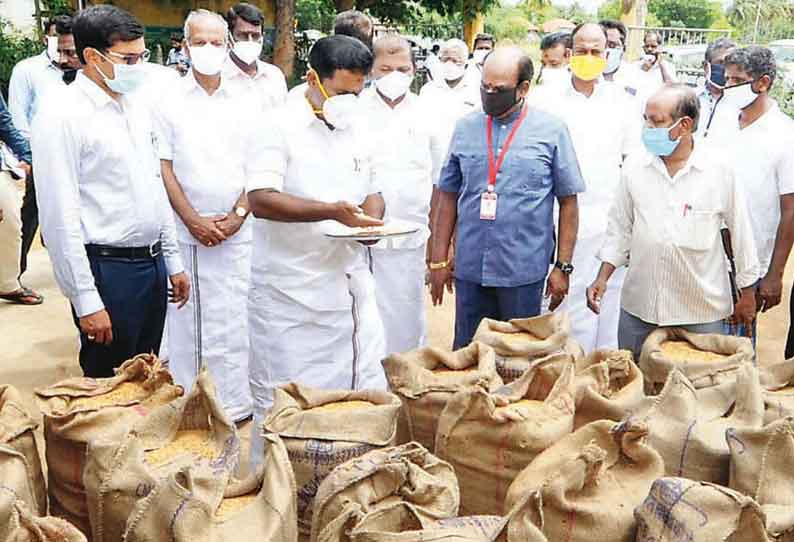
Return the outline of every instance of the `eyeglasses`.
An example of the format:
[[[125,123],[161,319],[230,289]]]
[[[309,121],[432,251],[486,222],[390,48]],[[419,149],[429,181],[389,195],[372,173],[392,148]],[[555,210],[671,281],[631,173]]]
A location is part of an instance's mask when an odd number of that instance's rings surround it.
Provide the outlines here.
[[[147,62],[151,55],[151,51],[147,49],[139,54],[122,54],[111,51],[106,51],[107,55],[117,59],[121,60],[122,63],[129,65],[133,65],[137,64],[141,62]]]
[[[57,51],[59,55],[63,55],[67,57],[73,58],[77,58],[77,53],[76,49],[58,49]]]

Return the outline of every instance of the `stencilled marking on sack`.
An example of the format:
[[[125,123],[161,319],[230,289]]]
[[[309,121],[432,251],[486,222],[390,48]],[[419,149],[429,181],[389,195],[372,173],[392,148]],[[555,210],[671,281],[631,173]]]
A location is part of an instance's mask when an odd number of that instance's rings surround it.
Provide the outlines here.
[[[694,538],[693,530],[680,520],[673,516],[673,510],[679,503],[687,505],[703,518],[698,528],[704,527],[709,521],[708,515],[700,508],[684,499],[686,491],[681,480],[659,479],[653,485],[649,494],[642,505],[643,508],[661,522],[664,528],[669,529],[673,536],[672,541],[692,542]]]
[[[746,446],[744,442],[738,437],[736,433],[735,428],[727,428],[725,434],[726,441],[730,447],[730,442],[732,441],[740,445],[740,449],[735,452],[739,455],[741,455],[746,451]]]
[[[180,502],[175,511],[170,521],[169,528],[170,535],[172,540],[176,539],[175,535],[175,531],[176,523],[184,508],[188,502],[188,498],[185,498]]]
[[[210,461],[210,466],[213,470],[213,474],[217,476],[225,474],[230,468],[234,470],[239,462],[240,446],[239,440],[234,434],[224,441],[222,452],[217,459]]]
[[[154,484],[150,483],[142,482],[137,485],[135,492],[136,497],[143,498],[149,495],[154,488]]]
[[[685,458],[689,444],[694,428],[698,420],[694,419],[688,428],[683,444],[681,452],[678,473],[679,477],[683,476]]]

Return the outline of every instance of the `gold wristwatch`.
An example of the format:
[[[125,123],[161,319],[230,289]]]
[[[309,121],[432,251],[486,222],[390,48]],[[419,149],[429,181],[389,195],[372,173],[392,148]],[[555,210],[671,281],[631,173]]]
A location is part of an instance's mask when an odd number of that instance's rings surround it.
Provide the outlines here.
[[[432,270],[438,270],[447,268],[449,265],[449,261],[446,261],[437,263],[430,262],[428,265],[429,269]]]

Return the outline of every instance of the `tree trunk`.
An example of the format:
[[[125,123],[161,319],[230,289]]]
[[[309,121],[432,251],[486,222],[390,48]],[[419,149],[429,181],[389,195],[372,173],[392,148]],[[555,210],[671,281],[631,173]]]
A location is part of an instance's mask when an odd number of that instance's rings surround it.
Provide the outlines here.
[[[356,8],[356,0],[334,0],[334,4],[337,12],[338,13]]]
[[[273,61],[284,73],[285,77],[289,80],[293,77],[294,73],[295,49],[294,32],[295,10],[295,0],[276,0],[276,35],[274,49]]]

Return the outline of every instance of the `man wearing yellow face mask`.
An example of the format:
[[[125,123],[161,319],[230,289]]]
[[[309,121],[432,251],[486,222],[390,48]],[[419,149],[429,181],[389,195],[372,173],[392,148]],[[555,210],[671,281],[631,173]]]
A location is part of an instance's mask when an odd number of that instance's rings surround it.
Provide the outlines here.
[[[595,315],[586,307],[586,290],[589,281],[598,268],[599,262],[596,255],[606,231],[607,215],[618,187],[623,157],[640,147],[641,123],[631,98],[620,85],[606,81],[601,77],[606,67],[606,30],[598,24],[586,23],[575,28],[572,34],[571,76],[564,85],[551,88],[540,86],[530,97],[531,104],[561,118],[567,124],[586,184],[586,192],[579,197],[580,221],[577,248],[573,262],[575,273],[571,276],[570,293],[562,308],[570,313],[574,335],[586,351],[602,348],[616,348],[622,274],[613,276],[616,285],[602,301],[601,315]]]
[[[373,63],[372,53],[362,42],[348,36],[331,36],[317,41],[309,54],[311,69],[302,101],[292,100],[274,116],[271,125],[261,130],[269,170],[247,186],[249,206],[257,220],[254,225],[253,260],[249,302],[250,356],[249,370],[254,409],[252,460],[257,464],[263,457],[260,429],[264,413],[271,405],[274,387],[293,381],[324,389],[385,389],[386,384],[380,362],[386,354],[383,327],[376,304],[374,280],[366,262],[366,247],[356,242],[333,240],[325,235],[339,229],[337,223],[352,227],[381,226],[385,205],[372,172],[368,133],[364,133],[358,96]]]

